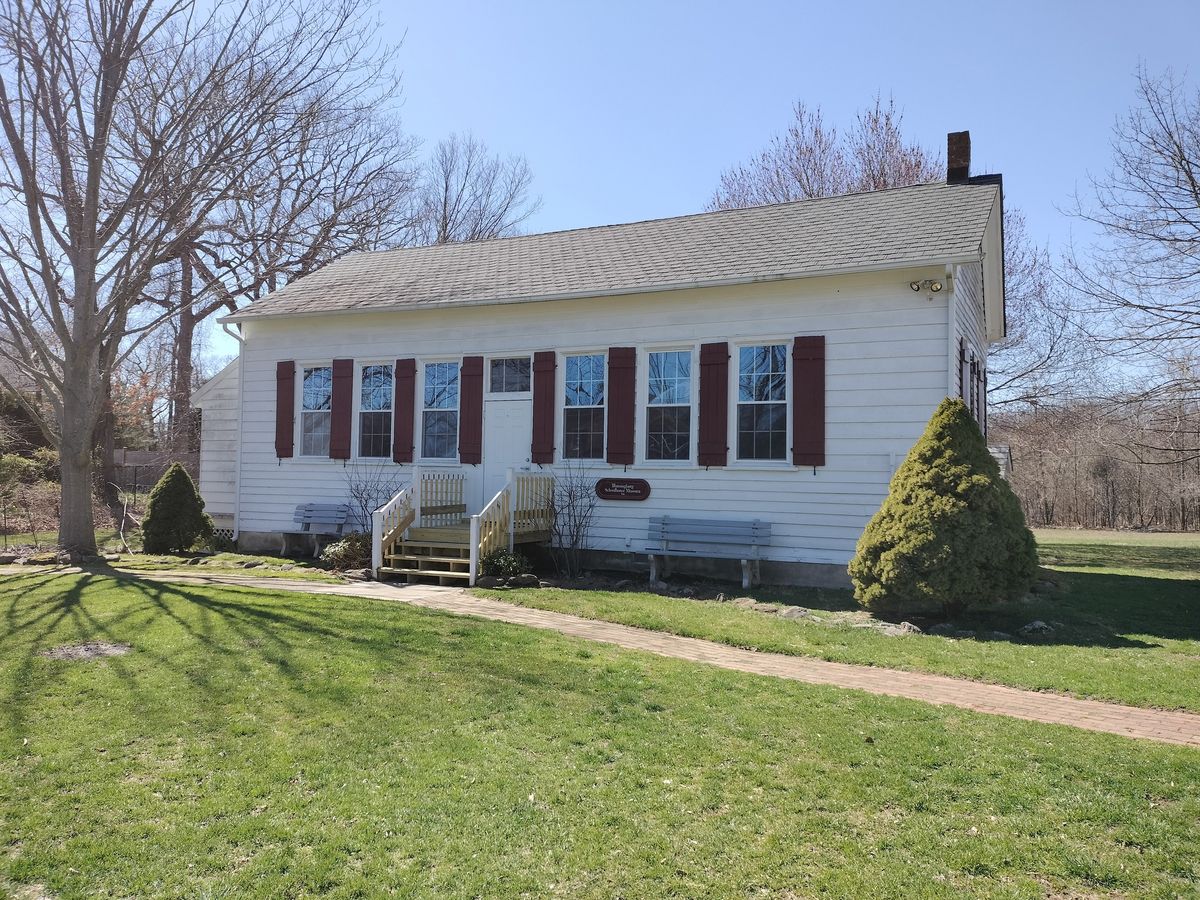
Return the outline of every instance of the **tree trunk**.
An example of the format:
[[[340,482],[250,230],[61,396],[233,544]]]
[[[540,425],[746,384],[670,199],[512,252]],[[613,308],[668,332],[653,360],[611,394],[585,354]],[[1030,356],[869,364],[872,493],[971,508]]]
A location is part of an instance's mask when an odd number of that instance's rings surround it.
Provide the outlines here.
[[[186,253],[181,260],[181,306],[179,314],[172,379],[170,438],[172,446],[175,450],[183,452],[191,449],[192,419],[190,397],[194,370],[193,355],[196,322],[193,304],[193,271],[190,258]]]
[[[96,450],[99,456],[100,476],[100,492],[115,517],[119,515],[122,509],[116,481],[116,468],[114,463],[115,439],[115,418],[112,402],[112,381],[110,376],[106,381],[104,396],[104,408],[96,434]]]
[[[69,551],[95,555],[96,545],[92,501],[93,493],[93,464],[94,430],[92,415],[85,402],[72,388],[65,391],[60,449],[61,486],[60,520],[58,536],[58,544]],[[96,377],[89,374],[85,379]]]

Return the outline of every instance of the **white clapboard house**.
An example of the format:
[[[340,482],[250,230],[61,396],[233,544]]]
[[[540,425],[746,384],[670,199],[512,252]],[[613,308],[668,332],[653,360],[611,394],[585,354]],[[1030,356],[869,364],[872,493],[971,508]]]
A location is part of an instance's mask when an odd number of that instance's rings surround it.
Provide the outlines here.
[[[373,524],[377,534],[376,563],[386,573],[429,572],[452,579],[471,579],[479,556],[500,546],[548,539],[547,492],[556,477],[599,488],[587,543],[597,564],[644,568],[669,528],[757,536],[753,552],[764,581],[840,583],[862,530],[885,496],[890,478],[944,396],[960,394],[983,421],[987,347],[1005,335],[1001,180],[998,176],[969,176],[969,135],[950,134],[946,182],[635,223],[349,256],[293,283],[224,320],[241,342],[238,358],[199,391],[195,404],[203,409],[200,485],[210,511],[244,549],[278,549],[282,535],[298,530],[297,506],[347,504],[352,479],[374,474],[389,488]],[[695,549],[679,534],[677,565],[735,574],[738,561]]]

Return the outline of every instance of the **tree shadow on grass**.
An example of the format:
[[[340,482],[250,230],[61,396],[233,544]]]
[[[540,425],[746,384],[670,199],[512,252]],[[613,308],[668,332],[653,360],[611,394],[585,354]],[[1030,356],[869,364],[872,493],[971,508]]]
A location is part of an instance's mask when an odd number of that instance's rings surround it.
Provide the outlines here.
[[[287,595],[287,602],[260,588],[216,586],[196,588],[152,580],[130,572],[95,566],[84,572],[74,569],[43,570],[13,577],[0,586],[0,594],[9,594],[0,615],[0,652],[7,683],[0,694],[0,706],[10,738],[19,738],[27,722],[30,706],[75,666],[98,664],[117,675],[138,704],[164,703],[162,694],[144,695],[140,673],[147,663],[168,672],[187,688],[206,692],[218,703],[223,700],[217,682],[229,668],[240,678],[261,678],[264,666],[286,684],[290,702],[302,710],[307,697],[338,689],[335,676],[319,662],[322,654],[298,653],[297,643],[314,638],[330,642],[330,653],[367,654],[371,665],[386,669],[408,650],[420,649],[419,628],[396,622],[396,607],[339,597],[340,605],[355,604],[350,618],[363,627],[333,628],[315,595]],[[53,647],[93,640],[133,644],[132,654],[95,661],[37,665],[38,656]],[[165,619],[188,639],[182,653],[169,649],[171,642],[138,640],[140,634]],[[104,598],[91,599],[88,591],[116,586],[137,595],[106,608]],[[219,655],[221,663],[205,662],[206,654]]]
[[[1200,582],[1125,574],[1081,572],[1059,572],[1062,590],[1044,594],[1033,594],[1020,601],[968,612],[952,619],[953,626],[976,632],[974,640],[1003,641],[1033,646],[1070,646],[1118,649],[1155,649],[1164,646],[1154,640],[1200,641]],[[1021,634],[1022,627],[1039,620],[1053,629],[1046,633]],[[928,627],[937,621],[917,622]]]
[[[1044,564],[1086,568],[1123,568],[1148,569],[1189,574],[1200,572],[1200,550],[1196,547],[1178,547],[1144,544],[1080,543],[1048,543],[1039,547],[1039,556]]]

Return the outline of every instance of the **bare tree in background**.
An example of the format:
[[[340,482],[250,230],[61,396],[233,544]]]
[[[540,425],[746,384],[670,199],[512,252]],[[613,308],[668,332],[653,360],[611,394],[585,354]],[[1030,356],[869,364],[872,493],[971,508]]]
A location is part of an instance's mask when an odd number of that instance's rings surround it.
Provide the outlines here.
[[[1083,261],[1076,259],[1071,273],[1078,287],[1095,302],[1098,310],[1120,325],[1119,338],[1135,350],[1168,342],[1184,346],[1191,355],[1200,341],[1200,89],[1192,90],[1170,70],[1157,77],[1142,68],[1136,73],[1138,105],[1115,125],[1112,144],[1113,164],[1103,175],[1092,178],[1093,201],[1077,200],[1075,213],[1101,228],[1106,239]]]
[[[726,209],[937,182],[946,178],[942,155],[904,138],[902,114],[891,97],[886,103],[877,95],[872,106],[857,113],[853,127],[844,134],[824,122],[821,108],[795,104],[792,124],[751,161],[725,171],[708,209]],[[1054,279],[1047,251],[1031,242],[1021,211],[1011,207],[1005,211],[1005,253],[1006,305],[1009,336],[989,353],[989,403],[1005,405],[1049,400],[1074,384],[1081,355],[1073,341],[1076,331],[1063,303],[1053,289]]]
[[[1125,383],[1118,386],[1123,402],[1157,397],[1175,403],[1185,398],[1194,403],[1200,401],[1200,235],[1200,89],[1191,89],[1169,69],[1159,76],[1140,68],[1137,73],[1137,105],[1115,124],[1112,143],[1113,165],[1102,175],[1093,178],[1091,201],[1076,199],[1075,214],[1099,227],[1104,237],[1086,252],[1069,254],[1067,276],[1089,315],[1093,339],[1102,352],[1120,359],[1126,371]],[[1200,452],[1200,440],[1194,440],[1185,452]]]
[[[885,103],[877,96],[872,107],[859,112],[850,131],[843,134],[825,124],[820,106],[811,108],[799,102],[793,107],[793,121],[784,133],[775,135],[768,146],[749,162],[726,170],[707,208],[717,210],[823,197],[940,181],[945,177],[942,157],[917,144],[905,141],[902,132],[903,116],[891,98]]]
[[[1090,352],[1062,284],[1055,274],[1048,250],[1035,244],[1029,236],[1024,216],[1017,208],[1008,208],[1004,215],[1004,258],[1007,336],[988,350],[988,402],[992,407],[1003,408],[1050,402],[1079,391],[1096,377],[1094,356]]]
[[[294,140],[265,154],[257,165],[240,174],[241,186],[211,214],[179,259],[153,302],[164,310],[177,310],[171,323],[176,336],[167,415],[169,434],[177,443],[190,432],[191,394],[195,387],[196,327],[216,313],[230,312],[347,254],[396,246],[408,226],[416,175],[413,164],[416,142],[403,134],[396,119],[385,112],[397,89],[396,81],[384,78],[364,96],[366,85],[313,97],[290,113]]]
[[[471,135],[452,135],[438,143],[423,170],[411,231],[411,242],[418,244],[439,244],[482,240],[514,234],[520,225],[541,207],[541,199],[531,195],[533,174],[526,160],[518,155],[505,158],[492,154],[485,144]]]
[[[139,314],[147,304],[146,290],[163,267],[177,260],[211,224],[215,211],[245,188],[244,174],[295,148],[294,114],[317,98],[376,81],[380,73],[370,9],[359,0],[300,5],[284,0],[163,0],[0,0],[0,345],[0,354],[34,379],[49,410],[31,404],[28,409],[60,451],[62,482],[59,544],[74,551],[95,552],[92,503],[93,450],[112,370],[158,318]]]

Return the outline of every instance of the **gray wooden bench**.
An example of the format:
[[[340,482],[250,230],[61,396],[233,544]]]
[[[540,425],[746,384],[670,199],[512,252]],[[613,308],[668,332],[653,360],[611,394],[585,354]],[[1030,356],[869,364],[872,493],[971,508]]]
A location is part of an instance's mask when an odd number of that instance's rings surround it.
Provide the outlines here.
[[[759,578],[759,563],[762,551],[771,542],[771,523],[758,521],[716,520],[663,516],[650,519],[646,548],[649,556],[651,581],[658,581],[658,556],[663,557],[663,575],[669,574],[669,561],[672,556],[736,559],[742,561],[742,588],[749,588]]]
[[[318,503],[308,503],[296,506],[293,518],[293,522],[300,527],[283,533],[282,554],[286,556],[290,537],[301,535],[311,535],[313,539],[313,558],[319,556],[321,537],[341,537],[349,518],[350,508],[348,504]]]

